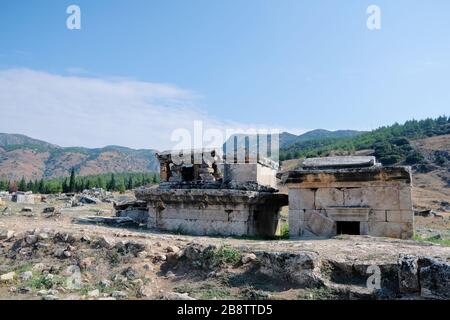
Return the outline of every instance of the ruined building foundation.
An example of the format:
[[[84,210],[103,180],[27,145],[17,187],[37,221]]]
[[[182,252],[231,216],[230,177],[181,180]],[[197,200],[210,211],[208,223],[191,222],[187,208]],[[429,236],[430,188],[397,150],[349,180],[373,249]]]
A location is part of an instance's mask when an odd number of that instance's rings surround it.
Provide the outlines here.
[[[327,158],[308,159],[301,170],[287,172],[278,175],[289,189],[289,231],[291,238],[306,237],[329,237],[341,234],[355,234],[408,239],[413,236],[414,229],[413,225],[414,219],[411,196],[411,173],[409,167],[383,167],[377,164],[374,157],[336,157]]]
[[[276,179],[277,165],[267,159],[258,159],[252,164],[248,159],[242,163],[235,161],[225,162],[216,154],[215,150],[193,150],[189,152],[165,152],[157,155],[160,162],[161,178],[160,186],[156,188],[140,188],[135,193],[138,200],[133,206],[122,206],[118,215],[131,217],[141,223],[145,223],[149,228],[196,235],[251,236],[271,237],[275,236],[279,228],[279,213],[282,206],[286,206],[288,202],[287,195],[277,193],[276,187]],[[141,208],[136,208],[136,203],[140,204]]]

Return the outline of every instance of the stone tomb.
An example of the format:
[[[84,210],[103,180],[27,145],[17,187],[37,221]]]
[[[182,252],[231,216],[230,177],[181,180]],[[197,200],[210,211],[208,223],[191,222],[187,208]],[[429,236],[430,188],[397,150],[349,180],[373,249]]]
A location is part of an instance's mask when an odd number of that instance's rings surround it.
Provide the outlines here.
[[[373,157],[359,157],[362,159],[348,159],[352,157],[333,157],[333,159],[309,159],[302,169],[279,174],[279,176],[289,189],[289,230],[291,238],[306,237],[330,237],[339,234],[354,234],[407,239],[413,237],[413,229],[414,217],[411,196],[411,173],[409,167],[383,167],[376,163]]]
[[[172,231],[195,235],[250,236],[274,237],[279,229],[279,214],[281,207],[288,205],[288,195],[280,194],[272,186],[276,185],[276,168],[271,161],[258,157],[256,162],[247,161],[243,163],[226,162],[213,150],[189,150],[187,151],[171,151],[157,154],[161,170],[161,182],[159,188],[139,188],[135,193],[137,201],[116,206],[118,216],[126,216],[141,224],[145,223],[148,228]]]
[[[172,190],[142,188],[136,191],[136,198],[147,203],[148,214],[147,227],[157,229],[175,231],[185,234],[200,235],[252,236],[274,237],[277,232],[279,225],[279,209],[288,203],[286,195],[267,192],[250,191],[230,189],[170,189]]]

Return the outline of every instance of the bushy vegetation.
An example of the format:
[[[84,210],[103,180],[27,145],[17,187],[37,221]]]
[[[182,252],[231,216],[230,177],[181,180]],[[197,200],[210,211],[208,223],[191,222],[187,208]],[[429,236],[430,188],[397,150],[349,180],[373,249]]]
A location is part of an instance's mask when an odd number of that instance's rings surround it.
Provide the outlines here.
[[[444,239],[439,236],[433,236],[425,238],[417,234],[415,234],[413,238],[413,240],[419,241],[422,242],[429,242],[434,244],[438,244],[442,246],[450,247],[450,239]]]
[[[227,245],[218,248],[212,247],[208,247],[203,253],[202,261],[203,259],[209,267],[215,267],[228,264],[235,265],[241,260],[242,254],[239,250]]]
[[[401,162],[408,164],[413,164],[420,163],[423,159],[422,155],[412,148],[410,144],[410,140],[425,138],[445,134],[450,134],[450,118],[446,116],[442,116],[435,119],[418,120],[411,120],[401,124],[397,123],[391,126],[382,127],[375,130],[352,137],[334,138],[323,138],[313,139],[292,144],[284,148],[280,152],[280,161],[291,159],[306,157],[326,156],[333,152],[347,154],[358,150],[369,149],[373,149],[378,160],[385,165],[389,165]]]
[[[97,188],[102,188],[109,191],[117,191],[121,192],[145,185],[159,183],[159,176],[155,173],[119,173],[103,174],[83,176],[76,176],[75,171],[72,169],[70,177],[66,177],[51,179],[30,180],[28,181],[23,178],[19,181],[14,181],[0,180],[0,191],[8,191],[12,192],[19,191],[31,191],[34,193],[46,194],[64,192],[81,192],[86,189]]]

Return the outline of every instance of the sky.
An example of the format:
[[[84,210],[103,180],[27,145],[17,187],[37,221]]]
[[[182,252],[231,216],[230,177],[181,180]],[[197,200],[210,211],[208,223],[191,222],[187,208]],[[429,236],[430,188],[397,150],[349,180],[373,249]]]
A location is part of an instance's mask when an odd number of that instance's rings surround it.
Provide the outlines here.
[[[406,120],[449,115],[450,95],[450,2],[446,0],[370,0],[163,0],[29,1],[2,1],[0,13],[0,132],[24,134],[64,146],[99,147],[112,144],[138,148],[169,149],[176,144],[174,133],[183,128],[192,133],[195,121],[202,121],[203,127],[224,131],[229,128],[246,130],[253,128],[276,129],[299,134],[308,130],[320,128],[332,130],[343,129],[368,130]],[[74,4],[81,8],[81,30],[70,30],[66,27],[67,7]],[[369,5],[377,5],[381,11],[381,30],[368,30],[366,23],[369,16],[366,11]]]

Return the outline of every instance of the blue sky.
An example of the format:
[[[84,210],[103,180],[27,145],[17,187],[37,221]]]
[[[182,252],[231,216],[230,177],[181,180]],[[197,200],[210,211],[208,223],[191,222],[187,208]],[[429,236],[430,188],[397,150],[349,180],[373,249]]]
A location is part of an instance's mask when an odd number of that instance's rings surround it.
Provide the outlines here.
[[[69,1],[3,1],[0,17],[0,107],[7,118],[0,119],[1,131],[23,133],[64,145],[100,146],[106,144],[121,144],[134,147],[168,147],[170,131],[161,129],[188,126],[191,119],[202,118],[215,126],[240,125],[275,127],[299,133],[308,129],[369,129],[410,119],[448,114],[450,98],[450,2],[446,0],[423,1],[389,0],[276,0],[210,0],[174,1],[123,0]],[[63,133],[68,124],[55,124],[60,120],[55,114],[71,118],[78,125],[66,134],[58,134],[33,124],[33,118],[53,122]],[[82,30],[68,30],[65,25],[67,16],[66,9],[71,4],[80,5]],[[381,7],[382,29],[375,31],[368,30],[366,9],[371,3]],[[23,108],[29,116],[17,115],[17,108]],[[157,108],[157,112],[139,111],[146,107]],[[179,115],[165,117],[165,110]],[[95,121],[89,118],[100,114],[102,118]],[[98,129],[93,130],[89,125],[98,123]],[[118,127],[125,128],[119,135]],[[109,110],[108,104],[117,104]],[[126,121],[135,122],[131,127]]]

